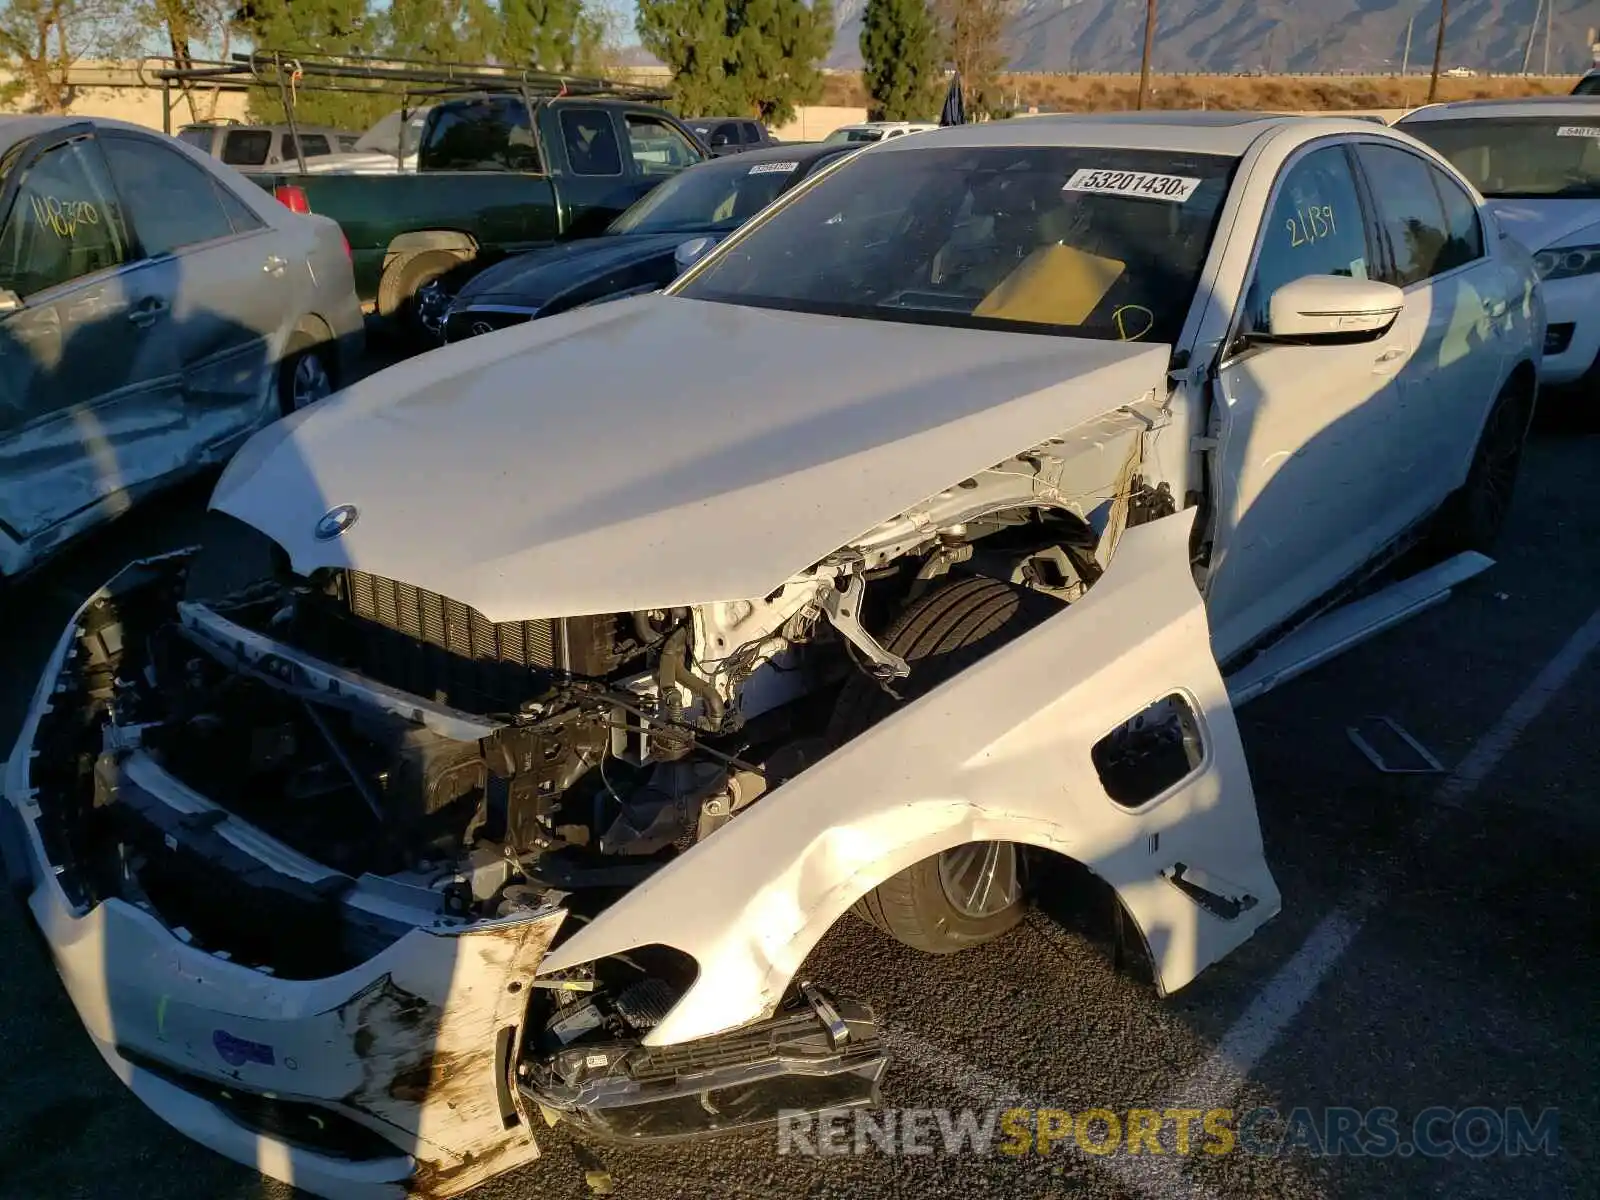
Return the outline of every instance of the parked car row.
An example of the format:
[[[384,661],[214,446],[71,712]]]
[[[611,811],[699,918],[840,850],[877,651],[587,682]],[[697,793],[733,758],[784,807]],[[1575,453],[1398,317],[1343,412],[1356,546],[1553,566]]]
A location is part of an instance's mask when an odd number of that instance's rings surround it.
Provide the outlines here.
[[[627,1143],[699,1135],[873,1099],[889,1055],[872,1008],[801,973],[815,945],[850,912],[915,950],[946,955],[1003,936],[1021,920],[1042,864],[1066,864],[1103,885],[1120,941],[1168,994],[1241,945],[1280,909],[1233,708],[1351,643],[1322,619],[1361,588],[1364,628],[1382,628],[1487,563],[1507,516],[1548,346],[1544,273],[1476,183],[1497,179],[1498,136],[1440,146],[1361,120],[1211,113],[1044,117],[715,159],[671,122],[627,103],[543,106],[537,137],[493,106],[430,113],[418,180],[432,152],[548,166],[549,231],[586,181],[597,213],[635,186],[670,178],[593,241],[509,257],[460,289],[439,347],[255,433],[222,474],[199,549],[131,566],[86,603],[59,638],[5,772],[0,839],[75,1006],[108,1065],[165,1121],[225,1154],[325,1197],[384,1186],[453,1196],[535,1158],[544,1121]],[[115,273],[102,231],[142,237],[133,190],[70,191],[26,156],[5,194],[37,181],[19,211],[53,250]],[[284,279],[353,285],[331,224],[281,211],[217,167],[216,204],[283,236]],[[242,375],[197,373],[195,404],[247,387]],[[1439,562],[1396,593],[1371,586],[1388,565]],[[74,305],[45,291],[64,329]]]

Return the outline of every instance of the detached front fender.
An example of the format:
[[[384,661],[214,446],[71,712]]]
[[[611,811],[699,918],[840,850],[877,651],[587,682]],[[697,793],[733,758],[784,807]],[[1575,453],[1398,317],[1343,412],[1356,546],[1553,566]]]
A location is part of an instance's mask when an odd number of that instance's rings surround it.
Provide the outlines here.
[[[1126,531],[1106,573],[1085,598],[904,708],[781,787],[623,898],[545,960],[540,971],[556,971],[648,944],[672,945],[698,961],[698,979],[645,1042],[670,1044],[702,1038],[761,1018],[772,1011],[807,955],[835,921],[872,887],[928,856],[971,841],[1004,840],[1058,851],[1085,865],[1113,887],[1146,939],[1163,994],[1179,988],[1241,943],[1280,908],[1280,896],[1265,859],[1246,762],[1188,562],[1192,510]],[[1174,695],[1197,716],[1203,755],[1186,777],[1134,809],[1111,800],[1091,755],[1096,744],[1153,703]]]

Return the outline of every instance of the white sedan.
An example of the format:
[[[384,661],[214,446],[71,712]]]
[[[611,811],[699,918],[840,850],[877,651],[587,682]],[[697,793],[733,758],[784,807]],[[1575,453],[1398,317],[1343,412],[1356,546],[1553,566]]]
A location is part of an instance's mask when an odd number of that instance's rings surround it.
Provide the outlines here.
[[[1052,118],[942,129],[873,146],[802,182],[666,289],[473,338],[378,375],[257,435],[218,483],[205,547],[123,572],[64,630],[8,765],[1,835],[72,1000],[108,1066],[166,1121],[222,1152],[320,1195],[455,1194],[534,1157],[545,1118],[628,1143],[716,1132],[800,1110],[870,1103],[888,1058],[870,1006],[807,984],[801,968],[829,928],[852,913],[915,949],[945,954],[1006,935],[1029,904],[1030,860],[1072,860],[1116,895],[1128,940],[1167,994],[1237,947],[1280,909],[1232,705],[1351,642],[1354,604],[1311,619],[1419,538],[1461,570],[1476,569],[1504,522],[1537,384],[1544,319],[1531,263],[1450,164],[1410,138],[1362,121],[1163,113],[1139,118]],[[1366,631],[1416,606],[1415,580],[1356,602]]]
[[[1532,251],[1549,314],[1543,353],[1543,382],[1550,385],[1583,381],[1600,390],[1600,99],[1548,97],[1508,101],[1472,101],[1429,106],[1407,115],[1397,126],[1442,153],[1487,199],[1502,228]]]

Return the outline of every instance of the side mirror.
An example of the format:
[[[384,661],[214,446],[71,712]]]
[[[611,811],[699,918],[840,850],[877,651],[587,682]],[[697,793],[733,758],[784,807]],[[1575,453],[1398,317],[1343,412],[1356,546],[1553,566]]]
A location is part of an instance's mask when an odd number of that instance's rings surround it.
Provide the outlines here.
[[[0,315],[6,314],[23,309],[23,302],[20,296],[11,289],[0,288]]]
[[[711,236],[700,236],[688,240],[678,245],[674,255],[675,264],[680,274],[706,256],[717,243],[718,239]]]
[[[709,143],[712,148],[719,148],[735,143],[735,139],[733,133],[725,127],[716,130],[712,135]]]
[[[1303,344],[1348,343],[1376,340],[1386,333],[1404,307],[1404,295],[1400,288],[1380,281],[1328,275],[1307,276],[1281,286],[1271,297],[1269,305],[1269,329],[1261,341]]]

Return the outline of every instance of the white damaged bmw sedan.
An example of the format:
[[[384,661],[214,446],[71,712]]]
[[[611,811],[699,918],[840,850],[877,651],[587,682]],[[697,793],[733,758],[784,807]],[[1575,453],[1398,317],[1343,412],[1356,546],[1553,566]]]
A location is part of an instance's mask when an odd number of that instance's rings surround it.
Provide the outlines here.
[[[873,1103],[888,1056],[868,1002],[809,982],[806,959],[835,921],[861,919],[920,951],[948,954],[1007,934],[1054,862],[1096,879],[1163,995],[1183,987],[1281,909],[1232,707],[1418,606],[1418,594],[1482,569],[1505,520],[1537,386],[1545,318],[1532,264],[1457,170],[1416,140],[1366,122],[1223,113],[1016,120],[934,131],[870,147],[796,187],[665,289],[475,338],[381,373],[256,435],[215,488],[210,536],[198,550],[132,565],[87,602],[61,636],[4,775],[6,855],[85,1027],[110,1068],[164,1120],[222,1153],[323,1196],[453,1195],[537,1157],[541,1121],[628,1142],[716,1133],[804,1110]],[[1373,576],[1413,548],[1439,564],[1386,589]]]

